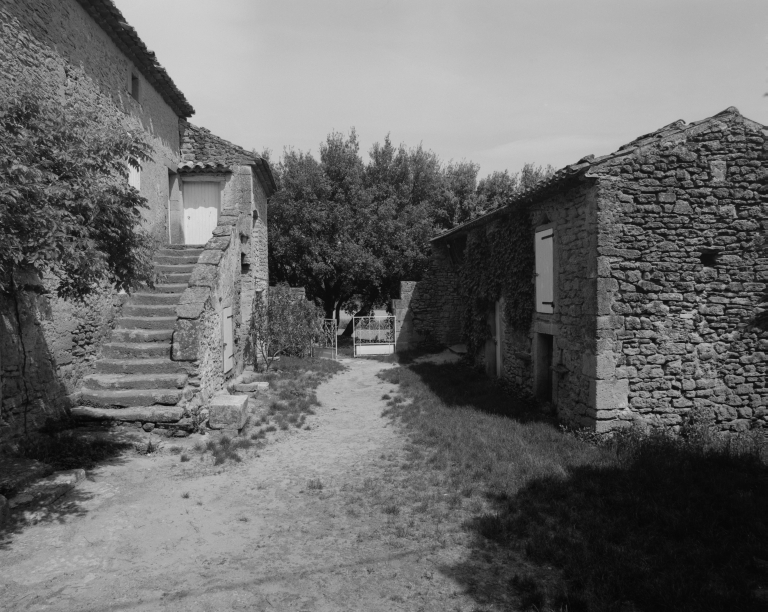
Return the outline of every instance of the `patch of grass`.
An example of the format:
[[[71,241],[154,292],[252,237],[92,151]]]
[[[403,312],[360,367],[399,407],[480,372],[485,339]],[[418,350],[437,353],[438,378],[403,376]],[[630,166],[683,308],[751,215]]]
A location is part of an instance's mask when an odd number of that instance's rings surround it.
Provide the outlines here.
[[[182,498],[187,499],[190,497],[190,492],[183,492],[181,496]]]
[[[310,490],[322,490],[324,487],[322,481],[319,479],[312,479],[308,481],[307,485],[307,489]]]
[[[189,462],[191,458],[190,457],[187,453],[182,453],[180,456],[180,461],[183,462]]]
[[[439,474],[446,506],[461,505],[461,513],[474,513],[464,524],[472,539],[472,553],[446,570],[469,589],[489,574],[508,567],[510,557],[538,567],[536,571],[509,581],[486,581],[479,606],[489,599],[516,600],[521,609],[690,611],[697,610],[765,610],[765,605],[755,595],[755,588],[768,586],[768,553],[768,474],[765,439],[754,435],[732,436],[728,441],[708,434],[706,426],[684,428],[682,435],[631,430],[608,439],[562,431],[528,399],[508,395],[497,383],[461,364],[419,364],[382,371],[381,378],[397,385],[410,402],[390,404],[389,412],[408,432],[412,446],[424,452],[420,460],[412,450],[408,458],[420,467],[407,473],[414,479],[430,471]],[[426,496],[413,509],[419,513],[445,512]]]
[[[173,446],[169,448],[169,452],[172,454],[178,454],[182,453],[183,449],[182,447],[178,446]]]
[[[204,445],[194,447],[202,453],[210,452],[214,460],[214,465],[221,465],[229,461],[237,463],[242,462],[243,458],[239,451],[247,451],[258,445],[253,440],[247,437],[240,437],[233,439],[226,435],[222,435],[217,439],[211,438],[206,441]]]
[[[382,511],[386,514],[395,516],[400,514],[400,509],[398,505],[394,504],[386,504],[382,509]]]

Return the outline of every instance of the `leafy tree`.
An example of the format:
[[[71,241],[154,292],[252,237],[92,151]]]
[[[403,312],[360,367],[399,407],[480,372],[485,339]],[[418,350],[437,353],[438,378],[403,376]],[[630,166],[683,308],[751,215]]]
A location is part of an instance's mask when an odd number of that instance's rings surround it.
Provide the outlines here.
[[[364,315],[373,307],[397,296],[401,279],[419,279],[427,263],[430,237],[504,204],[521,190],[552,171],[527,164],[520,173],[497,172],[477,183],[479,165],[466,161],[443,165],[435,154],[420,146],[409,150],[403,145],[395,147],[388,136],[369,150],[370,163],[365,164],[360,156],[356,133],[353,129],[348,137],[333,131],[321,145],[319,161],[309,153],[286,150],[280,163],[274,165],[279,190],[270,200],[269,233],[270,278],[306,288],[309,297],[322,305],[326,318],[338,318],[341,308]]]
[[[271,288],[266,292],[259,293],[253,303],[253,313],[250,332],[252,344],[265,366],[265,371],[269,369],[276,358],[281,355],[290,355],[303,356],[307,353],[313,339],[321,333],[318,314],[316,306],[302,297],[295,296],[288,285],[283,283]]]
[[[127,183],[128,164],[137,167],[148,158],[149,144],[139,124],[128,118],[96,92],[83,88],[74,88],[65,95],[47,94],[45,90],[22,85],[15,90],[0,92],[0,292],[14,293],[14,272],[32,269],[41,275],[50,274],[57,278],[57,295],[67,298],[84,298],[106,280],[118,289],[130,290],[140,282],[152,282],[152,241],[141,225],[141,210],[146,207],[146,200]]]

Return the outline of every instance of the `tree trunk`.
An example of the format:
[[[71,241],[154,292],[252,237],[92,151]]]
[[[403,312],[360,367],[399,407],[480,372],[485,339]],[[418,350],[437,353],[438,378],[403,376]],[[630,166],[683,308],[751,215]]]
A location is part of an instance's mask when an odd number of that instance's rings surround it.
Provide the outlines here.
[[[367,316],[371,314],[372,310],[372,306],[368,304],[364,304],[358,312],[354,316],[347,325],[342,335],[344,337],[351,337],[353,332],[353,327],[354,317]]]

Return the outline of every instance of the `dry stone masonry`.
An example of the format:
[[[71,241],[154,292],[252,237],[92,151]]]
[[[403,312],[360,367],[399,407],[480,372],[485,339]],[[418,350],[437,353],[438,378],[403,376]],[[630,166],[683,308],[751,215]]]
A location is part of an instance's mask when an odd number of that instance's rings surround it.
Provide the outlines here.
[[[714,420],[724,431],[768,426],[768,387],[766,383],[768,335],[751,324],[768,283],[768,262],[758,246],[768,230],[768,130],[731,109],[692,125],[679,121],[636,140],[612,154],[598,158],[590,156],[557,172],[552,178],[513,199],[507,206],[435,238],[431,265],[423,281],[404,286],[403,299],[396,303],[405,324],[402,345],[426,344],[429,338],[450,345],[462,317],[457,261],[447,255],[465,244],[470,250],[477,232],[490,232],[510,210],[524,207],[533,233],[536,228],[553,227],[554,313],[535,313],[527,329],[504,328],[502,343],[502,377],[552,404],[563,421],[603,431],[633,422],[677,427],[689,418]]]
[[[248,326],[254,294],[267,288],[267,199],[276,188],[268,165],[262,158],[186,121],[195,111],[111,0],[0,0],[0,87],[12,89],[25,81],[61,97],[79,89],[92,93],[101,113],[127,113],[140,121],[153,145],[152,159],[143,163],[138,188],[149,204],[143,222],[158,242],[157,269],[166,275],[155,291],[140,291],[132,296],[118,295],[107,285],[85,303],[75,304],[54,298],[55,284],[51,279],[19,278],[17,283],[26,288],[15,298],[0,295],[0,439],[41,426],[48,417],[59,418],[77,406],[73,413],[84,418],[108,418],[141,422],[148,428],[173,422],[178,430],[188,429],[187,419],[244,367]],[[182,226],[183,182],[188,178],[221,182],[220,223],[207,245],[185,245]],[[222,372],[222,310],[232,307],[236,349],[232,371]],[[194,327],[195,351],[186,327]]]

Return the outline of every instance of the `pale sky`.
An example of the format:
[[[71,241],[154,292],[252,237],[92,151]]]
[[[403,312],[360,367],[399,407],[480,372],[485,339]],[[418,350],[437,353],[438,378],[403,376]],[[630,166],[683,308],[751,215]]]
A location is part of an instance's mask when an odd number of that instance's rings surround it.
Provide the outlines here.
[[[518,171],[528,161],[560,167],[591,153],[599,156],[676,120],[697,121],[734,105],[751,120],[768,123],[768,0],[509,0],[505,1],[337,0],[326,1],[258,0],[114,0],[196,110],[191,121],[243,147],[259,151],[268,146],[278,156],[286,146],[315,152],[330,130],[357,129],[363,153],[389,132],[394,143],[431,148],[445,161],[467,159],[481,164],[480,177],[496,170]]]

